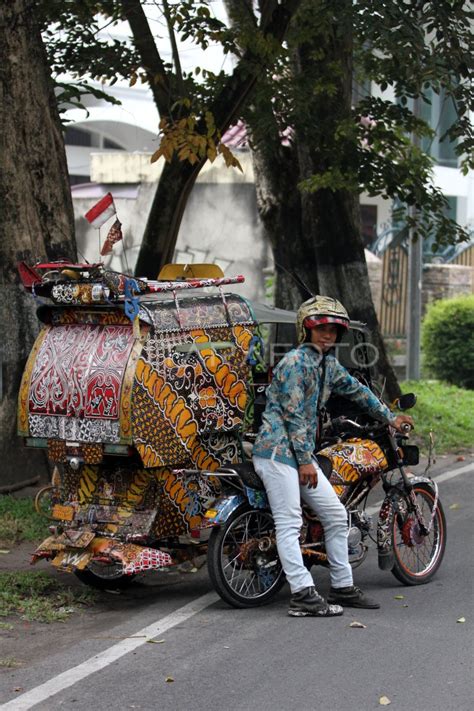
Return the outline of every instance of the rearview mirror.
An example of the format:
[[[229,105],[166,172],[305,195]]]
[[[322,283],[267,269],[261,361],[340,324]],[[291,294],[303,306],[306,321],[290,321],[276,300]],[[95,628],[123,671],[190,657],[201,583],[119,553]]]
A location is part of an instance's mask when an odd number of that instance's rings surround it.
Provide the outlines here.
[[[417,399],[416,395],[413,393],[408,393],[403,395],[395,401],[394,406],[401,410],[407,410],[412,408],[415,406]]]

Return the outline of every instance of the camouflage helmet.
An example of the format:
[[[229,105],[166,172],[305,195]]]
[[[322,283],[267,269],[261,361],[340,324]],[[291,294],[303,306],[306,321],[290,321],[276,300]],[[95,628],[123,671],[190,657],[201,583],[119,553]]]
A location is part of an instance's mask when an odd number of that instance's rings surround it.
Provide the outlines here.
[[[316,295],[302,304],[298,310],[296,320],[297,335],[298,343],[303,343],[306,339],[306,329],[311,329],[320,324],[333,323],[345,329],[349,327],[349,317],[347,311],[339,301],[330,297],[320,295]]]

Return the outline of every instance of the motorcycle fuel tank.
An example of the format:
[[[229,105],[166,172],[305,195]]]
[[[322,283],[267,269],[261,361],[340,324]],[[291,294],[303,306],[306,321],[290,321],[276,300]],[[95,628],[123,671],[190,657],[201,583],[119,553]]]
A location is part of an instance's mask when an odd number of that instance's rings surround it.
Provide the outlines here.
[[[332,445],[320,451],[318,455],[323,456],[330,460],[332,469],[329,479],[339,498],[343,501],[350,485],[362,478],[385,471],[388,465],[387,460],[384,453],[377,443],[368,439],[351,438],[343,442]]]

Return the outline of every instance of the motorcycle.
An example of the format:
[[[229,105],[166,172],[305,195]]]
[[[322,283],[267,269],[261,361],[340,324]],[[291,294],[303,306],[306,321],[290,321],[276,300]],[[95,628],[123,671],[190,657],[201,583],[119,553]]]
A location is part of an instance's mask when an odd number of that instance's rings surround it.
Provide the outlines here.
[[[436,483],[426,476],[412,476],[405,467],[419,463],[418,447],[408,444],[410,426],[401,434],[389,425],[364,418],[361,422],[341,416],[332,419],[322,447],[317,454],[317,461],[347,510],[349,560],[353,568],[362,565],[367,555],[369,538],[376,541],[380,569],[390,571],[404,585],[418,585],[428,583],[441,565],[446,545],[446,522]],[[250,462],[213,471],[212,475],[220,478],[224,492],[205,514],[206,524],[211,530],[208,546],[208,571],[214,587],[223,600],[234,607],[249,608],[270,602],[284,584],[284,575],[277,551],[274,523],[263,485]],[[304,563],[309,568],[313,565],[328,565],[323,528],[316,515],[303,503],[303,520],[300,543]],[[379,510],[375,532],[372,517],[367,509],[368,496],[380,483],[385,495]],[[417,398],[410,394],[401,397],[396,404],[402,410],[412,408]]]
[[[18,266],[24,286],[39,302],[38,317],[43,325],[25,366],[18,402],[18,431],[26,446],[43,449],[54,468],[51,484],[37,494],[36,507],[50,520],[50,535],[34,550],[32,563],[45,558],[60,571],[73,572],[85,583],[99,587],[123,587],[138,573],[193,561],[207,552],[210,576],[219,593],[232,605],[252,606],[270,600],[283,582],[271,515],[261,482],[248,462],[242,463],[242,433],[255,434],[265,403],[265,387],[271,374],[262,359],[261,323],[276,326],[275,342],[287,347],[277,328],[294,326],[295,313],[253,304],[235,293],[223,293],[222,286],[243,282],[243,277],[227,277],[214,265],[167,265],[156,281],[138,279],[106,269],[103,264],[48,263]],[[318,455],[347,508],[350,520],[350,553],[353,565],[362,562],[371,528],[369,516],[358,508],[381,477],[387,494],[378,520],[379,561],[410,584],[428,581],[441,562],[445,543],[445,521],[433,483],[427,479],[410,480],[403,469],[408,449],[391,430],[358,431],[355,439],[349,436],[352,425],[346,417],[340,433]],[[370,385],[370,355],[366,328],[353,321],[346,338],[340,344],[340,362]],[[306,510],[302,542],[306,564],[326,563],[323,532],[318,521]],[[402,548],[429,558],[424,568],[402,558]],[[401,482],[392,482],[389,473],[396,466],[399,444],[405,453],[400,462]]]

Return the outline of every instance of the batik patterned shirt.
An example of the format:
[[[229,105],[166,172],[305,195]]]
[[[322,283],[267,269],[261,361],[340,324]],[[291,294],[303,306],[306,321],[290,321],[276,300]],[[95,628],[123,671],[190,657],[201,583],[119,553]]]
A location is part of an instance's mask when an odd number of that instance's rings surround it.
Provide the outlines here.
[[[369,388],[363,385],[344,368],[332,353],[322,355],[313,344],[303,344],[285,355],[274,370],[272,381],[267,389],[266,402],[262,425],[257,436],[252,455],[264,458],[270,458],[295,467],[305,464],[311,463],[318,425],[318,407],[323,408],[332,393],[345,397],[356,403],[374,418],[391,423],[396,417],[374,394]],[[321,382],[325,370],[324,383]],[[323,357],[326,361],[323,369]]]

